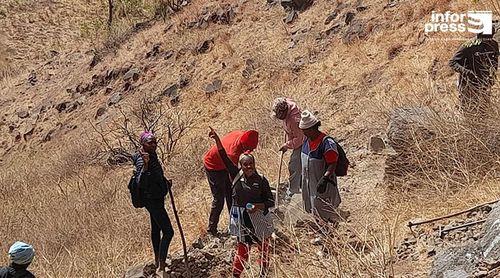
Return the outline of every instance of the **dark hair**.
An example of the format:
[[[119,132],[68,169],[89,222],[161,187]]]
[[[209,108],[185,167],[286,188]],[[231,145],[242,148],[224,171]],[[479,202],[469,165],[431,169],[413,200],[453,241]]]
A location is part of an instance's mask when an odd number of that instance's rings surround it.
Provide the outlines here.
[[[17,264],[13,262],[11,263],[11,267],[17,270],[21,270],[25,269],[24,270],[28,268],[28,267],[31,263],[20,265],[22,264]]]
[[[318,121],[315,125],[311,127],[311,129],[318,130],[319,130],[319,128],[321,125],[321,121]]]

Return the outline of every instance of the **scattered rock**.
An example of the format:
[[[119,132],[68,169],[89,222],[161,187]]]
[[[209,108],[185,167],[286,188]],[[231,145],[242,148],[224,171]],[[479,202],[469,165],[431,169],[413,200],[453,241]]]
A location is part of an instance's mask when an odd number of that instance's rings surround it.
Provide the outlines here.
[[[399,44],[392,46],[388,51],[388,59],[391,60],[395,58],[395,57],[399,55],[399,54],[403,49],[403,45]]]
[[[347,12],[345,15],[345,17],[344,21],[346,25],[349,25],[352,21],[354,19],[355,13],[351,12]]]
[[[66,110],[66,109],[70,103],[69,101],[65,101],[60,103],[55,106],[55,109],[60,113]]]
[[[146,58],[154,57],[158,55],[160,52],[160,46],[159,44],[155,44],[151,50],[146,53]]]
[[[246,67],[245,68],[242,73],[242,76],[245,78],[249,78],[254,72],[256,68],[255,61],[252,59],[247,59],[245,62]]]
[[[169,86],[162,92],[161,96],[165,96],[169,98],[170,98],[170,102],[172,106],[176,106],[179,102],[180,94],[179,96],[178,90],[179,88],[177,84],[173,84]]]
[[[290,10],[287,15],[283,20],[283,21],[285,24],[289,24],[291,23],[297,18],[298,14],[295,10]]]
[[[167,60],[171,58],[174,54],[174,52],[170,50],[169,50],[167,51],[166,51],[164,55],[164,59]]]
[[[315,1],[311,0],[281,0],[281,6],[286,10],[304,11],[305,10],[309,8],[313,3]]]
[[[35,71],[31,71],[31,72],[28,77],[28,79],[27,79],[30,85],[34,86],[37,82],[37,75]]]
[[[474,277],[477,275],[490,275],[493,271],[495,267],[495,262],[499,262],[496,267],[500,266],[500,203],[497,203],[493,208],[488,217],[483,227],[485,233],[481,240],[469,242],[468,244],[456,247],[451,247],[438,252],[432,266],[430,277]],[[455,273],[462,276],[447,276]],[[492,269],[488,268],[488,265],[494,268]],[[495,277],[493,273],[491,277]],[[492,262],[494,264],[488,264]]]
[[[17,116],[21,119],[27,118],[29,116],[29,112],[24,110],[17,112]]]
[[[97,110],[94,118],[97,119],[102,116],[106,113],[107,109],[106,107],[99,107]]]
[[[313,239],[309,242],[313,245],[317,245],[315,246],[322,245],[323,245],[323,240],[319,237],[317,237]]]
[[[114,95],[109,98],[108,103],[107,101],[108,106],[111,106],[116,104],[121,101],[122,97],[122,94],[120,93],[115,93]]]
[[[211,83],[206,85],[205,89],[205,93],[209,95],[220,90],[222,85],[222,80],[218,79],[216,79]]]
[[[383,139],[379,136],[377,135],[375,136],[371,136],[370,139],[369,146],[371,151],[373,152],[378,153],[385,149],[385,143]]]
[[[126,72],[123,77],[124,81],[132,81],[130,80],[137,81],[139,78],[140,74],[140,70],[137,68],[132,68]]]
[[[213,38],[208,40],[206,40],[199,44],[196,48],[196,53],[201,54],[202,54],[206,53],[210,51],[212,46],[214,42]]]
[[[365,23],[363,21],[359,20],[353,19],[348,26],[348,27],[342,39],[345,44],[348,44],[358,39],[362,39],[368,35],[368,33],[365,27]],[[347,21],[347,16],[346,19]]]
[[[227,5],[216,10],[212,10],[208,7],[204,7],[202,12],[198,19],[187,23],[187,28],[207,28],[211,22],[212,23],[226,25],[231,24],[234,19],[236,15],[235,7],[234,9],[231,5]]]
[[[113,88],[111,87],[106,87],[105,92],[105,93],[103,94],[108,95],[113,91]]]
[[[182,89],[186,87],[190,84],[190,80],[188,76],[184,75],[181,75],[178,82],[179,86],[179,89]]]

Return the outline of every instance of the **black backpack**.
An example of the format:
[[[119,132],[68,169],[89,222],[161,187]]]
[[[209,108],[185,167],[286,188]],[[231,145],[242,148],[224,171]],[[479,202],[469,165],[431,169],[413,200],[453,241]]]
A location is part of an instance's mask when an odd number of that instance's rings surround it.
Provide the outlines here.
[[[343,148],[342,147],[334,138],[332,138],[336,144],[337,147],[338,157],[335,173],[336,176],[346,176],[348,171],[348,168],[350,163]]]
[[[136,174],[134,171],[134,173],[130,179],[128,186],[128,188],[130,192],[132,203],[135,208],[140,208],[144,207],[143,203],[142,202],[142,198],[141,191],[139,185],[136,180]]]

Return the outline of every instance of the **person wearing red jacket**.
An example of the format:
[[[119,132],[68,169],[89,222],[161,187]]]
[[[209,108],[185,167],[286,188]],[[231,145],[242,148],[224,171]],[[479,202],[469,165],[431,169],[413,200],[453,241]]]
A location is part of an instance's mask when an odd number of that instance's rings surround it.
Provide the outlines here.
[[[224,199],[225,201],[229,212],[232,204],[232,192],[231,188],[232,182],[230,179],[229,174],[216,146],[214,144],[204,156],[203,162],[213,198],[209,219],[208,232],[213,235],[217,235],[217,228],[220,216],[224,206]],[[258,146],[258,132],[254,130],[237,130],[229,133],[222,137],[221,140],[223,146],[226,151],[227,155],[232,162],[237,165],[240,155],[247,151],[252,151]]]

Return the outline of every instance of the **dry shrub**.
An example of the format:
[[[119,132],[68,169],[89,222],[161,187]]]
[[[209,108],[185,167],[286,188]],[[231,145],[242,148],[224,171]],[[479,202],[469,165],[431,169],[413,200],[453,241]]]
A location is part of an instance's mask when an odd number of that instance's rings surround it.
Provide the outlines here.
[[[392,134],[390,129],[388,135],[396,154],[391,155],[387,160],[386,179],[394,185],[414,187],[431,186],[441,193],[449,188],[483,182],[496,176],[499,169],[500,147],[499,143],[500,137],[500,120],[498,106],[495,105],[488,113],[490,118],[473,121],[467,120],[458,112],[443,111],[436,107],[430,106],[421,109],[422,113],[420,122],[400,122],[404,129],[401,135]]]

